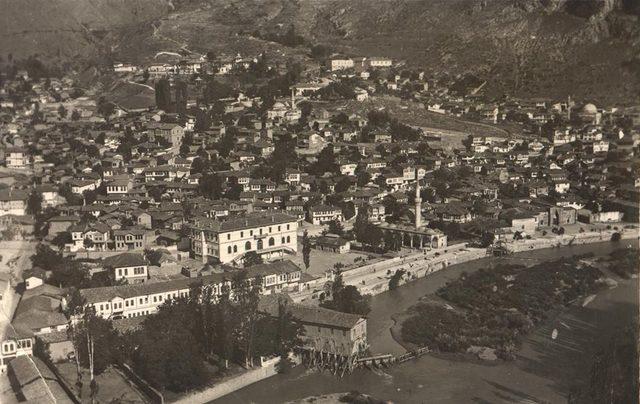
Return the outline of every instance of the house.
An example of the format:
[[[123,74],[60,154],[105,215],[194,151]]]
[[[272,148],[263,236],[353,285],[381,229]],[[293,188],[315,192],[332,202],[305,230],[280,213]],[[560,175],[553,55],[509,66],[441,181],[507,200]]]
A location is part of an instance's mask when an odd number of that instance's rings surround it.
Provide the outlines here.
[[[118,229],[113,231],[113,238],[115,245],[115,251],[138,250],[145,249],[148,245],[147,238],[147,233],[145,229],[133,228],[128,229]]]
[[[281,213],[264,213],[260,212],[223,220],[204,218],[197,218],[191,228],[190,238],[192,251],[196,257],[201,257],[204,263],[212,259],[224,264],[233,261],[237,262],[241,261],[246,253],[253,251],[267,259],[281,257],[285,254],[297,252],[297,233],[298,223],[296,217]]]
[[[111,256],[103,259],[102,262],[103,267],[111,272],[111,274],[116,281],[125,279],[129,284],[142,283],[146,281],[148,277],[148,264],[142,254],[134,253],[123,253],[117,255]]]
[[[329,59],[328,66],[331,71],[344,70],[354,68],[355,64],[353,59],[344,57],[334,57]]]
[[[76,224],[81,221],[81,218],[77,216],[54,216],[48,220],[48,237],[54,237],[59,234],[67,231],[72,225]]]
[[[0,189],[0,216],[10,215],[23,216],[26,214],[27,202],[29,195],[27,191],[8,188]]]
[[[621,222],[623,218],[623,213],[619,211],[615,211],[593,212],[587,209],[579,209],[577,212],[577,220],[583,223],[612,223]]]
[[[72,179],[67,182],[70,184],[72,192],[76,194],[82,195],[84,192],[89,191],[95,190],[101,185],[101,180],[97,179],[96,180],[86,179],[87,180],[79,179]]]
[[[499,216],[499,218],[506,221],[509,225],[512,231],[530,234],[533,234],[538,227],[539,224],[537,215],[529,211],[522,210],[515,208],[514,208],[503,211]]]
[[[27,150],[25,148],[17,147],[8,147],[5,151],[5,159],[6,167],[12,169],[24,169],[28,167],[30,161]]]
[[[298,304],[287,301],[280,297],[268,296],[261,299],[258,306],[259,311],[275,317],[279,315],[280,307],[284,307],[292,317],[303,325],[304,331],[300,348],[312,352],[327,351],[333,354],[349,358],[362,354],[368,349],[367,334],[367,321],[365,317],[355,314],[343,313],[320,307]]]
[[[364,63],[365,67],[372,68],[389,68],[393,65],[392,59],[383,57],[373,57],[365,59]]]
[[[7,369],[10,382],[16,393],[23,401],[33,403],[41,403],[52,402],[62,404],[73,404],[74,402],[63,388],[55,375],[43,361],[36,357],[32,357],[26,355],[22,355],[11,361]]]
[[[173,147],[178,148],[182,144],[182,140],[184,136],[184,128],[178,124],[172,123],[167,123],[151,122],[147,127],[150,137],[157,141],[161,140],[168,143]]]
[[[315,240],[315,247],[320,250],[325,251],[329,251],[341,254],[346,253],[350,251],[350,241],[349,241],[340,237],[319,236]]]
[[[325,205],[317,205],[309,208],[307,220],[315,225],[320,225],[328,223],[335,220],[338,221],[342,221],[343,219],[342,208]]]
[[[115,179],[111,180],[106,183],[106,189],[107,195],[120,194],[127,194],[133,187],[133,181],[127,178],[121,178],[119,179]]]
[[[110,235],[110,227],[104,223],[98,222],[89,223],[88,221],[84,223],[78,223],[71,226],[68,231],[71,233],[72,239],[72,243],[64,247],[69,251],[75,252],[81,249],[95,251],[106,251],[108,248],[108,244],[111,240]]]

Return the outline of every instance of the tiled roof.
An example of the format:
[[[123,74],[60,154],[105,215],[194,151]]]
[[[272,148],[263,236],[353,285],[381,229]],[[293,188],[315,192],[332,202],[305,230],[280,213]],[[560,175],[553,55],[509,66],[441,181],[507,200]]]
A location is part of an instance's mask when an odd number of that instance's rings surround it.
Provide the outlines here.
[[[104,267],[117,268],[139,266],[143,266],[147,264],[142,254],[132,253],[123,253],[117,255],[111,256],[103,259],[102,262]]]
[[[222,221],[206,218],[198,218],[194,227],[200,229],[221,232],[225,232],[237,230],[246,229],[277,224],[296,222],[297,219],[289,215],[281,213],[273,213],[269,214],[259,213],[252,213],[241,217],[233,218]]]

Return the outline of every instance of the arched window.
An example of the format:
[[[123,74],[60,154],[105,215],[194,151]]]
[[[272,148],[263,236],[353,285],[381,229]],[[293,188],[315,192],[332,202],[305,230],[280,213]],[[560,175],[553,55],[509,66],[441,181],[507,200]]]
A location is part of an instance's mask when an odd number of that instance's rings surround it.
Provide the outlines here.
[[[289,243],[290,243],[290,236],[287,236],[286,238],[286,242]]]
[[[273,237],[270,237],[268,243],[269,246],[273,246],[275,245],[275,241]]]
[[[251,248],[251,243],[252,242],[248,241],[245,244],[245,251],[249,251]]]
[[[284,244],[286,239],[284,238],[286,237],[282,237],[281,239],[281,243]]]
[[[232,247],[230,246],[228,246],[228,253],[231,253],[232,251]]]
[[[263,240],[261,239],[260,238],[257,242],[257,248],[258,250],[262,250],[263,248]]]
[[[233,252],[236,253],[237,253],[237,249],[238,250],[236,245],[234,245],[233,248]]]

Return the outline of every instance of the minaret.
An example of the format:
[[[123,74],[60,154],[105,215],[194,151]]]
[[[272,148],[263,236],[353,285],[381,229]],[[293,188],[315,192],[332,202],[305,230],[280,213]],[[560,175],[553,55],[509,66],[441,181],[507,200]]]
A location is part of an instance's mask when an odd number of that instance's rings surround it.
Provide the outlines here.
[[[420,228],[422,224],[421,223],[422,216],[421,215],[421,204],[422,200],[420,194],[420,186],[418,176],[418,171],[416,168],[416,182],[415,205],[415,225],[416,229]]]
[[[296,109],[295,98],[295,91],[292,87],[291,94],[291,109],[294,110]]]

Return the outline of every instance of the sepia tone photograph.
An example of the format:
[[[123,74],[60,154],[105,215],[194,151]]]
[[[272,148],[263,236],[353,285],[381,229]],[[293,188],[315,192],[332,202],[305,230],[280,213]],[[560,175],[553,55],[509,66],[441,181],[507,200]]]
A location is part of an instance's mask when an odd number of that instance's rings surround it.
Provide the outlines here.
[[[640,0],[0,0],[0,404],[639,404],[640,140]]]

